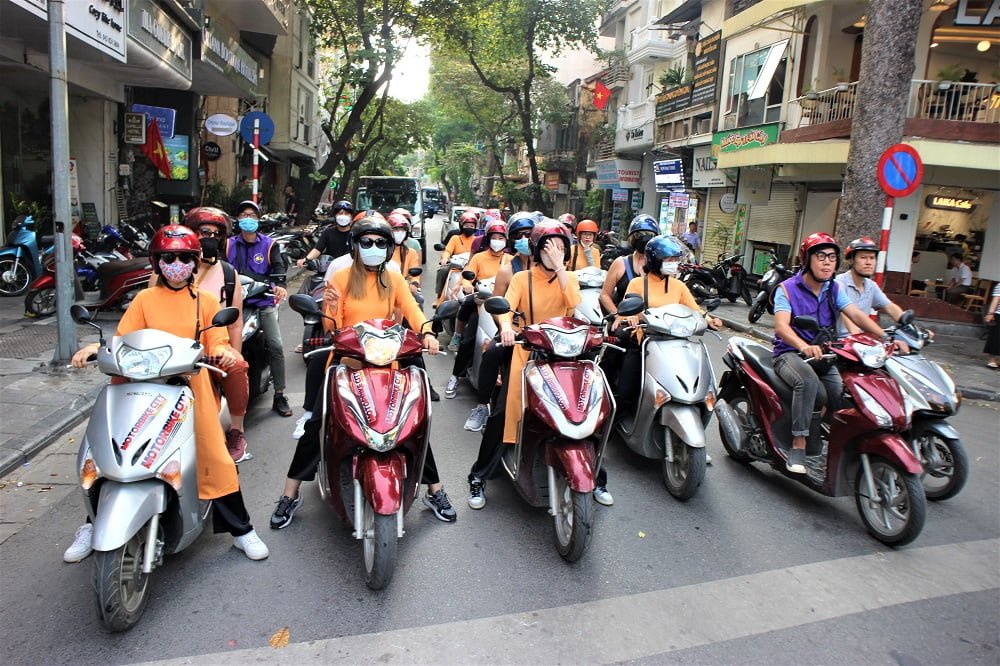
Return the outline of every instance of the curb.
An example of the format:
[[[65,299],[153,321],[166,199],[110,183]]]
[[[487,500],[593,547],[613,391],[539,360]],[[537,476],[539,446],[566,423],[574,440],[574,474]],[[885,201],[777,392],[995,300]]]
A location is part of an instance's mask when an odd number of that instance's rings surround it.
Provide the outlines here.
[[[773,334],[770,334],[754,326],[725,317],[717,314],[712,314],[719,319],[729,328],[741,333],[747,334],[761,341],[770,342],[773,340]],[[956,384],[956,387],[965,399],[970,399],[996,402],[1000,402],[1000,392],[997,392],[975,387],[967,387]]]
[[[100,392],[106,384],[102,383],[85,394],[76,398],[67,406],[58,410],[45,419],[39,421],[26,431],[32,434],[22,434],[8,440],[0,449],[0,477],[5,476],[24,464],[59,438],[63,433],[79,424],[88,416]]]

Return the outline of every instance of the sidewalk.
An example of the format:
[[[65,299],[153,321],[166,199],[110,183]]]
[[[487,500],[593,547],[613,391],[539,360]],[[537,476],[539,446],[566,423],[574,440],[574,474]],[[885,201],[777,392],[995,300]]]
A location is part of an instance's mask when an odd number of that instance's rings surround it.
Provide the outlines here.
[[[923,353],[929,358],[941,364],[949,373],[965,398],[1000,402],[1000,372],[986,367],[987,356],[981,352],[985,342],[975,338],[955,336],[937,335],[933,343],[924,348]],[[749,324],[747,317],[749,308],[739,302],[735,304],[724,303],[714,312],[728,327],[745,334],[770,343],[774,336],[774,317],[765,313],[756,324]]]

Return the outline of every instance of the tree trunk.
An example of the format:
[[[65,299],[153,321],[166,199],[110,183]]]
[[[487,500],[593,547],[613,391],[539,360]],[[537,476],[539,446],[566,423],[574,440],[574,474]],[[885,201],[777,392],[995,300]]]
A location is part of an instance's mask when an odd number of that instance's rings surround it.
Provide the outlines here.
[[[844,191],[836,224],[836,233],[842,246],[861,235],[878,238],[886,196],[878,184],[876,171],[879,158],[886,149],[902,140],[910,84],[915,66],[914,57],[922,6],[922,0],[869,0],[862,52],[862,59],[851,130],[851,138],[844,182]]]

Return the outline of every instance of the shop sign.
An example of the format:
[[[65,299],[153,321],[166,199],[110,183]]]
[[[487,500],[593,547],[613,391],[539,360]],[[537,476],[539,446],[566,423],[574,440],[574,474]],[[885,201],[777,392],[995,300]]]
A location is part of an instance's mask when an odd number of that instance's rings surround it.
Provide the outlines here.
[[[215,161],[221,158],[222,152],[221,146],[214,142],[205,142],[202,147],[203,154],[206,161]]]
[[[551,171],[545,173],[544,184],[546,189],[554,191],[558,190],[559,182],[559,171]]]
[[[641,173],[641,162],[633,160],[612,159],[598,160],[595,165],[599,189],[606,189],[623,188],[634,189],[639,188]]]
[[[728,214],[732,214],[736,209],[736,198],[734,193],[728,192],[719,199],[719,207],[722,212]]]
[[[236,41],[214,27],[210,30],[204,29],[202,36],[202,45],[201,58],[230,79],[239,87],[255,95],[258,78],[258,64]]]
[[[66,33],[122,63],[126,63],[126,42],[125,27],[127,23],[127,11],[126,0],[74,0],[63,3],[63,11],[66,28]],[[12,2],[44,20],[48,19],[47,1],[43,0],[12,0]]]
[[[989,7],[983,15],[970,15],[968,11],[969,0],[959,0],[954,19],[954,25],[969,26],[991,26],[1000,21],[1000,3],[995,0],[991,2]]]
[[[142,145],[146,143],[146,117],[144,113],[126,112],[124,115],[124,143],[129,144]]]
[[[641,190],[632,191],[630,201],[630,207],[634,210],[639,210],[643,207],[644,201],[644,192]]]
[[[735,219],[734,232],[734,247],[736,251],[742,254],[745,240],[749,214],[750,205],[746,203],[738,203]]]
[[[778,141],[779,123],[770,124],[724,131],[714,133],[712,143],[712,154],[716,156],[721,153],[733,152],[744,149],[757,148],[773,144]]]
[[[657,192],[667,192],[673,189],[683,189],[684,185],[683,166],[681,159],[653,161],[654,179],[655,186]]]
[[[629,193],[627,189],[614,188],[612,191],[612,202],[627,202],[629,199]]]
[[[711,155],[711,146],[701,146],[694,149],[693,154],[692,187],[697,188],[726,187],[729,183],[724,173],[717,168],[717,159]]]
[[[169,66],[190,81],[192,74],[192,39],[182,26],[177,23],[150,0],[130,0],[130,12],[128,33],[130,37],[162,60]]]
[[[969,214],[974,210],[975,204],[973,199],[951,197],[936,195],[926,196],[925,205],[930,208],[961,212]]]
[[[163,143],[170,165],[171,179],[177,181],[188,180],[190,173],[189,137],[185,135],[176,135],[168,140],[165,136]],[[163,178],[163,174],[159,174],[159,178]]]
[[[234,118],[225,114],[214,114],[205,119],[204,128],[210,133],[222,137],[231,135],[239,129],[239,122]]]
[[[699,40],[696,46],[690,106],[695,106],[715,102],[715,93],[719,71],[722,31],[717,31]]]
[[[671,114],[689,107],[691,98],[692,88],[692,84],[684,84],[664,91],[656,97],[656,104],[655,115],[657,118]]]
[[[641,127],[632,128],[625,131],[625,142],[643,140],[645,132],[645,127],[639,126]]]
[[[671,192],[669,196],[669,206],[676,208],[688,208],[690,201],[690,195],[684,192]]]
[[[166,139],[174,137],[175,126],[176,110],[169,108],[137,104],[132,104],[131,111],[138,113],[143,113],[148,116],[156,119],[162,139]]]

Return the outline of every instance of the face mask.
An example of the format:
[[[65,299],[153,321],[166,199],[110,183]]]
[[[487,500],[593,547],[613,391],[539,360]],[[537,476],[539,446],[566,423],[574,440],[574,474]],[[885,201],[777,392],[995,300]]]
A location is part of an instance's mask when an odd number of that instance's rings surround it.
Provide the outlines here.
[[[489,244],[490,248],[493,252],[499,253],[504,249],[506,245],[506,241],[501,239],[492,239]]]
[[[520,238],[515,241],[514,246],[515,250],[519,253],[523,255],[530,255],[530,249],[529,242],[527,238]]]
[[[644,251],[646,245],[653,237],[653,235],[648,233],[641,233],[634,235],[631,241],[631,245],[633,249],[639,252]]]
[[[163,276],[169,281],[182,283],[187,281],[194,272],[194,263],[187,263],[177,260],[172,263],[168,264],[162,260],[158,260],[158,265]]]
[[[464,236],[468,237],[473,235],[476,229],[472,228],[463,227],[461,230],[461,234]]]
[[[253,233],[257,231],[259,227],[259,222],[257,219],[250,217],[239,218],[238,223],[239,227],[242,232]]]
[[[336,223],[338,226],[345,227],[349,226],[351,223],[351,216],[347,215],[337,215],[335,218]]]
[[[403,244],[406,237],[406,232],[393,232],[393,237],[395,244],[399,245]]]
[[[580,238],[582,239],[579,239],[579,243],[582,247],[587,248],[591,247],[594,241],[590,238],[584,239]]]
[[[661,265],[660,271],[661,275],[666,276],[673,276],[677,274],[679,270],[680,262],[674,261],[664,261]]]
[[[215,260],[219,255],[220,243],[219,238],[209,237],[199,239],[202,250],[202,255],[205,260]]]
[[[372,267],[378,266],[386,261],[386,250],[373,247],[369,248],[359,248],[360,255],[361,259],[365,266]]]

